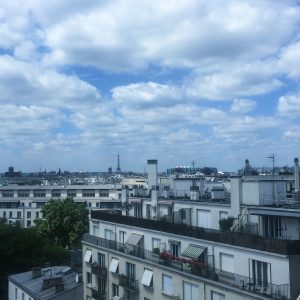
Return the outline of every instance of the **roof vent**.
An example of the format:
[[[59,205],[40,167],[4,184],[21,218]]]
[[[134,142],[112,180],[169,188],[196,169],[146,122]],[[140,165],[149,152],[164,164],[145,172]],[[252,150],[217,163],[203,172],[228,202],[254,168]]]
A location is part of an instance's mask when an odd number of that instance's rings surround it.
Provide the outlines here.
[[[41,267],[35,267],[37,268],[32,268],[32,279],[37,278],[41,276]]]

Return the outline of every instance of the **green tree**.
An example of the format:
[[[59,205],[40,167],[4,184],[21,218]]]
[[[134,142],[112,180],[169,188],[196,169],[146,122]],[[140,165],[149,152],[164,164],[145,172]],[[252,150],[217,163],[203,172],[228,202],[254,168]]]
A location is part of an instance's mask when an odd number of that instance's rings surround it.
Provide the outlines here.
[[[34,228],[30,229],[21,228],[20,226],[11,225],[7,225],[0,222],[0,238],[1,242],[0,253],[0,298],[2,299],[7,291],[6,292],[7,284],[7,277],[11,274],[27,271],[33,267],[44,266],[47,261],[50,265],[67,264],[69,260],[69,254],[65,249],[46,239],[37,234],[36,230]]]
[[[62,200],[57,200],[51,199],[44,207],[42,211],[43,215],[43,219],[36,220],[36,229],[39,234],[50,239],[55,241],[56,244],[69,249],[75,246],[79,243],[83,233],[88,231],[88,210],[81,204],[75,203],[71,198],[67,198]]]

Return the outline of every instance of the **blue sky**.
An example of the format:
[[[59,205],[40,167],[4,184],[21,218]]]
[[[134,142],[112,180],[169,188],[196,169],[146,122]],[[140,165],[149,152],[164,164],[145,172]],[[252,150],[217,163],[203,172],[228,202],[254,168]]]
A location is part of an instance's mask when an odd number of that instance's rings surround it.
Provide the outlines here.
[[[197,166],[214,166],[221,170],[235,170],[243,165],[244,159],[249,158],[253,166],[272,166],[266,157],[275,152],[277,165],[292,165],[293,158],[299,156],[300,116],[300,9],[298,1],[236,1],[172,0],[159,1],[141,0],[113,1],[18,0],[2,1],[0,8],[0,150],[2,155],[0,171],[4,171],[10,164],[26,172],[41,169],[86,170],[106,170],[111,166],[116,167],[116,155],[120,153],[122,170],[143,171],[147,158],[158,158],[160,170],[178,165],[189,165],[194,160]]]

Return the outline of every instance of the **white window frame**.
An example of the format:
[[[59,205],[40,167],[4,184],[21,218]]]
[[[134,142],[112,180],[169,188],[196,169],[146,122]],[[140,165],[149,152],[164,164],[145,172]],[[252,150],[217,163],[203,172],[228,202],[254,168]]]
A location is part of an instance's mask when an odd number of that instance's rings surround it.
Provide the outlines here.
[[[162,275],[162,292],[165,294],[172,296],[173,294],[173,287],[172,276],[167,275],[163,274]]]
[[[220,270],[223,272],[231,274],[234,274],[234,255],[226,253],[224,253],[220,252]]]

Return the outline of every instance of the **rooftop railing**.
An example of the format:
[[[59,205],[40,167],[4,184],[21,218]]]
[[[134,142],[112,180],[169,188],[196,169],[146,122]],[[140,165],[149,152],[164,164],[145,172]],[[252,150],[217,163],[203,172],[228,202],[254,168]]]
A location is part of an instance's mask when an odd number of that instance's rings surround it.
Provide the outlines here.
[[[132,226],[164,232],[190,237],[201,239],[209,241],[227,244],[258,250],[286,255],[295,255],[300,254],[300,240],[283,240],[267,238],[260,236],[237,232],[224,232],[217,230],[192,226],[184,224],[172,223],[162,220],[154,220],[125,216],[118,214],[112,214],[99,211],[91,211],[91,218],[94,219]]]
[[[130,256],[144,259],[144,260],[159,264],[179,271],[215,281],[252,293],[275,299],[289,299],[289,285],[287,284],[278,285],[260,281],[260,282],[252,278],[233,273],[228,273],[218,269],[214,268],[212,264],[202,263],[180,257],[176,257],[172,255],[164,255],[155,253],[146,249],[132,246],[127,246],[112,240],[109,240],[93,236],[89,234],[84,234],[83,239],[84,242],[110,250],[118,251]],[[135,280],[130,279],[122,274],[120,274],[120,285],[124,286],[124,287],[136,292],[138,291],[139,282]]]

